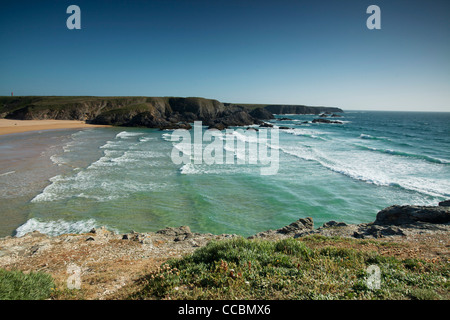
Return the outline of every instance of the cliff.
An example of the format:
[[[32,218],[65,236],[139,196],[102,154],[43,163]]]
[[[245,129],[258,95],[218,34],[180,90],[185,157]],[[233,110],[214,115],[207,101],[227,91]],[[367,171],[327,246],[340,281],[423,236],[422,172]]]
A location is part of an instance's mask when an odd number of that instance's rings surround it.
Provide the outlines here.
[[[342,109],[335,107],[314,106],[296,105],[286,105],[264,104],[240,104],[240,106],[243,106],[249,109],[262,108],[269,112],[273,114],[315,114],[317,115],[323,113],[343,113]],[[231,105],[239,105],[237,104],[228,104]]]
[[[216,100],[194,97],[183,98],[177,97],[79,97],[28,96],[24,97],[0,97],[0,118],[23,120],[40,120],[45,119],[68,120],[81,120],[96,124],[138,127],[163,128],[190,128],[189,122],[200,121],[211,127],[224,128],[230,126],[242,126],[256,124],[260,124],[262,120],[273,119],[273,113],[318,114],[324,112],[343,112],[337,108],[277,105],[256,105],[223,103]]]

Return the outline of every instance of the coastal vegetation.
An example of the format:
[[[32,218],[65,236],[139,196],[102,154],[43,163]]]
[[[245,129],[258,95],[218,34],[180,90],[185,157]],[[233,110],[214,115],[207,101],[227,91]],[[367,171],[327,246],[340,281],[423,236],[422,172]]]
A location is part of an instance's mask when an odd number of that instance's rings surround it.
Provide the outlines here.
[[[40,300],[50,298],[55,287],[54,281],[51,275],[43,272],[36,272],[24,273],[21,271],[8,271],[0,268],[0,300]]]
[[[338,238],[331,238],[315,235],[297,239],[291,238],[275,241],[238,238],[224,241],[211,242],[206,246],[181,259],[174,259],[166,262],[161,267],[145,276],[139,282],[141,289],[129,296],[133,299],[253,299],[259,300],[282,299],[383,299],[448,299],[450,269],[447,262],[428,261],[417,259],[400,259],[390,256],[382,256],[377,252],[351,248],[356,244],[369,241]],[[380,268],[381,284],[379,288],[371,289],[367,282],[368,277],[367,268],[373,264]],[[394,244],[377,243],[381,246]]]
[[[296,239],[290,238],[275,241],[269,240],[236,238],[228,240],[212,241],[205,246],[182,258],[168,260],[152,271],[143,275],[115,295],[114,299],[176,299],[195,300],[200,299],[227,300],[232,299],[247,300],[270,300],[274,299],[289,300],[298,299],[305,300],[374,300],[448,300],[450,296],[450,268],[447,261],[440,259],[401,258],[390,255],[380,254],[380,251],[398,252],[407,248],[404,244],[366,239],[365,240],[313,235]],[[8,271],[0,268],[0,300],[85,299],[84,289],[68,289],[48,273],[36,272]],[[367,268],[374,265],[380,268],[380,288],[371,288],[367,281],[369,276]]]

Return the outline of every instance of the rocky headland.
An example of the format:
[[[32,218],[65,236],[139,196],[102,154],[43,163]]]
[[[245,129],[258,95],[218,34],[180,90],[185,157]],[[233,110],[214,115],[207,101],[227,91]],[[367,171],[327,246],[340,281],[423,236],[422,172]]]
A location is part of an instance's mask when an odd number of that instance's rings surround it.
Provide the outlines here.
[[[134,127],[142,127],[166,129],[184,128],[189,129],[193,121],[202,121],[204,125],[214,128],[223,129],[232,126],[242,126],[260,124],[265,120],[274,119],[273,113],[281,114],[285,113],[302,114],[317,114],[343,111],[339,108],[319,107],[313,107],[298,105],[266,105],[244,104],[223,103],[216,100],[194,97],[183,98],[179,97],[38,97],[0,97],[0,118],[20,120],[80,120],[95,124]]]
[[[68,234],[52,237],[42,234],[36,231],[21,237],[7,237],[0,240],[0,267],[8,270],[37,271],[48,272],[63,285],[68,276],[67,269],[69,265],[75,264],[81,268],[86,299],[102,299],[117,298],[118,290],[124,290],[142,275],[158,268],[161,263],[171,258],[178,258],[191,253],[198,248],[204,246],[212,240],[221,241],[239,236],[228,234],[217,235],[191,232],[190,227],[182,226],[177,228],[170,227],[156,232],[141,233],[133,232],[118,234],[101,227],[84,234]],[[279,229],[264,231],[249,237],[249,239],[277,240],[287,238],[300,238],[313,235],[331,238],[364,239],[365,242],[357,242],[356,246],[364,246],[368,249],[385,250],[380,254],[391,254],[402,258],[441,259],[450,262],[450,201],[443,201],[437,206],[392,206],[380,211],[373,223],[349,224],[342,222],[330,221],[315,230],[313,219],[309,217],[303,218]],[[373,241],[394,242],[396,246],[373,246]]]

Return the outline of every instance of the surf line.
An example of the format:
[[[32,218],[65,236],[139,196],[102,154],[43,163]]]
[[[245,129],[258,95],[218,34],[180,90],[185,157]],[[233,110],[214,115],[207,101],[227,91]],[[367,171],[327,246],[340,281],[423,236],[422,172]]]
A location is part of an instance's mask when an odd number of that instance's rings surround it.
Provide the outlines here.
[[[9,172],[8,172],[0,174],[0,176],[4,176],[15,173],[15,171],[11,171]]]
[[[205,164],[210,165],[215,164],[238,165],[246,164],[253,165],[261,165],[260,170],[260,175],[273,175],[277,174],[279,167],[279,128],[272,128],[269,130],[265,128],[260,128],[259,130],[227,129],[223,132],[216,129],[207,129],[203,134],[202,121],[195,121],[193,128],[193,139],[190,131],[183,129],[175,129],[170,136],[170,141],[174,142],[174,147],[171,153],[171,158],[173,163],[178,165],[191,163],[196,164]],[[210,143],[203,147],[203,142]],[[270,132],[270,140],[268,134]]]

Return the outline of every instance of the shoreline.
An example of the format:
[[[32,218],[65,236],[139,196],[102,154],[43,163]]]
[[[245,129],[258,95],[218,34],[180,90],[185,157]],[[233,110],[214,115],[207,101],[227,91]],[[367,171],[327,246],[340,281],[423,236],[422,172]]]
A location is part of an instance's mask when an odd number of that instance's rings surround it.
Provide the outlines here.
[[[97,127],[112,127],[109,125],[89,124],[84,121],[74,120],[24,120],[4,119],[0,119],[0,135],[5,135],[9,134],[20,133],[45,130],[66,129],[96,128]]]

